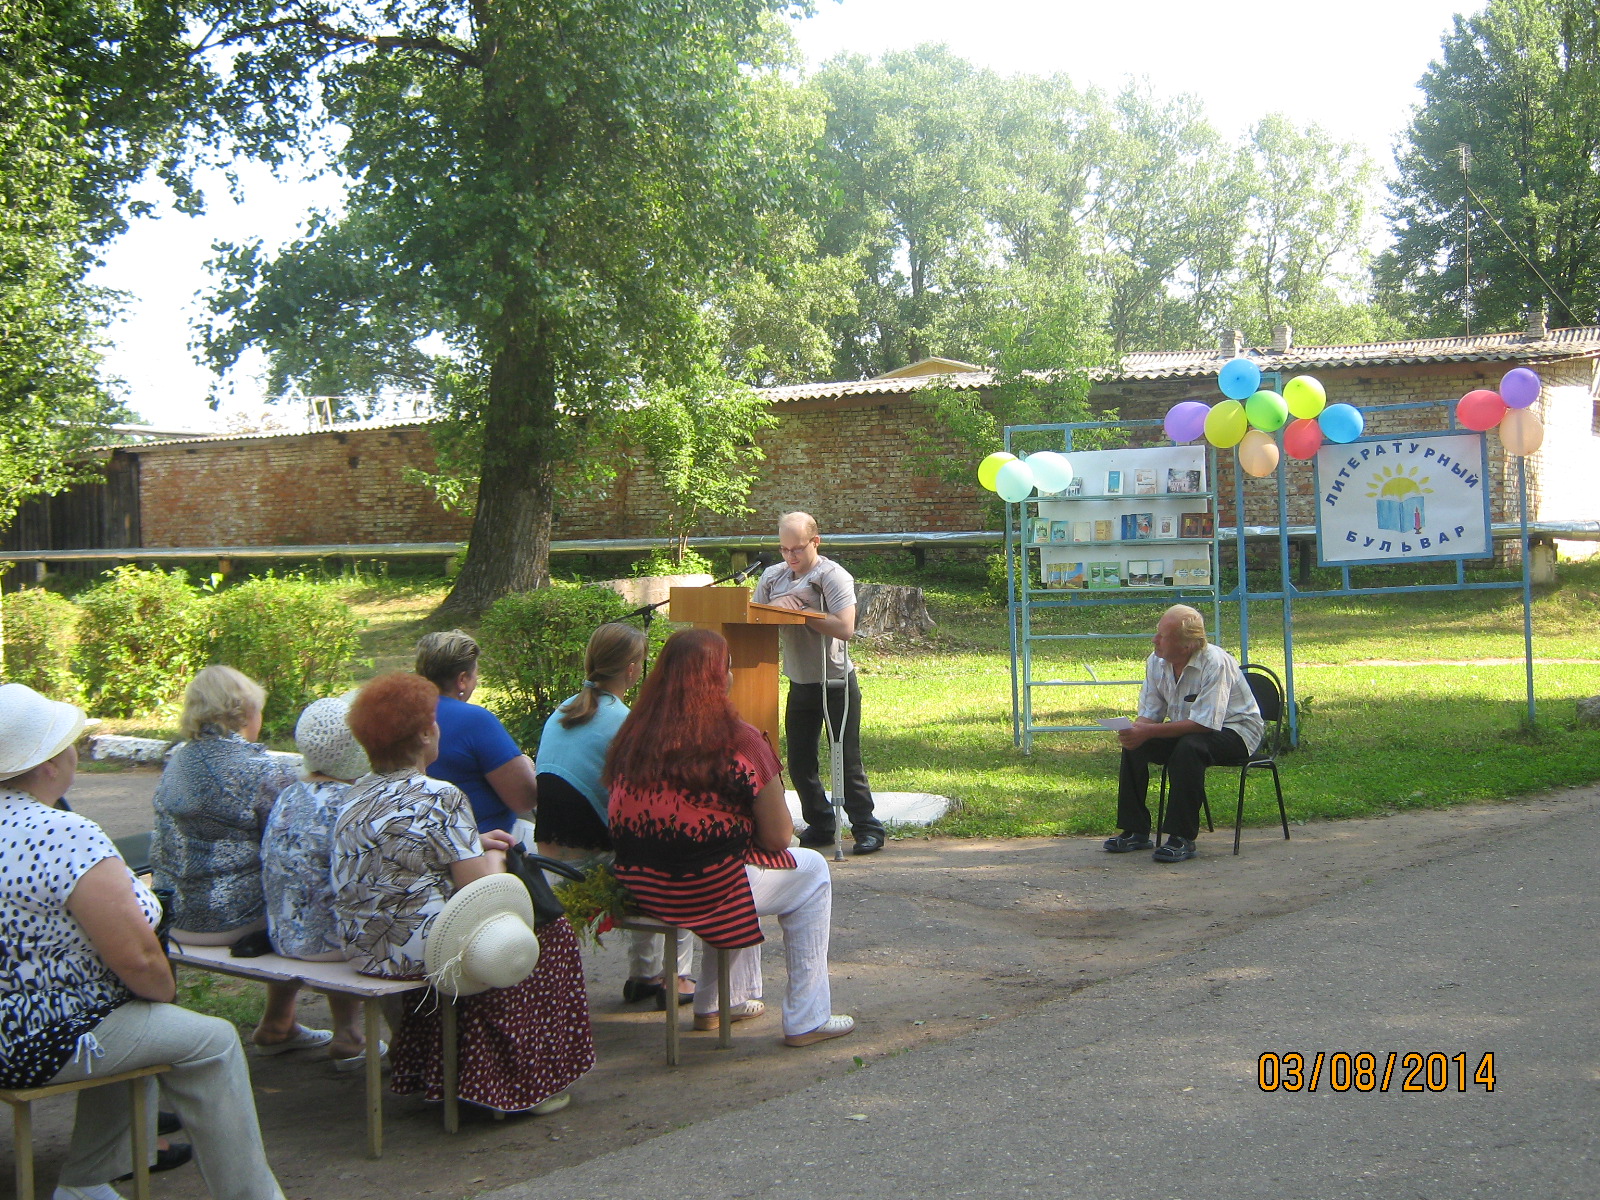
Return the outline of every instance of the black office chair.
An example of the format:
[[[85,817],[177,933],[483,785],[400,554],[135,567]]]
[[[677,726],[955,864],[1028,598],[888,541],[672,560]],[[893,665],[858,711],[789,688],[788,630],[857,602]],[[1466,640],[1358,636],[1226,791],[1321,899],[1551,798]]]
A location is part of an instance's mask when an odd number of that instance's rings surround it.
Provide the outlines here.
[[[130,870],[136,875],[148,873],[151,869],[150,860],[150,847],[153,833],[145,832],[113,839],[114,845]]]
[[[1255,698],[1265,725],[1265,732],[1260,745],[1240,768],[1233,854],[1239,854],[1246,783],[1251,770],[1270,770],[1274,785],[1284,837],[1289,841],[1290,835],[1276,756],[1284,746],[1284,727],[1286,708],[1283,687],[1277,675],[1264,665],[1246,663],[1241,668],[1246,682]],[[1156,830],[1160,831],[1164,817],[1168,780],[1167,769],[1164,763],[1160,782]],[[1214,829],[1208,800],[1204,806],[1208,833]]]

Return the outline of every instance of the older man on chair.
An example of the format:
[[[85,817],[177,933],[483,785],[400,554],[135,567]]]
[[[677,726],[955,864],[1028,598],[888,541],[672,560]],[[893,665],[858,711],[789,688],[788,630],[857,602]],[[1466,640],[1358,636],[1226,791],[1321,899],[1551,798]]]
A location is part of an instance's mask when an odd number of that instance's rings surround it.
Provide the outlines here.
[[[1205,800],[1205,770],[1212,765],[1242,765],[1260,742],[1264,731],[1262,716],[1236,659],[1207,640],[1202,613],[1186,605],[1174,605],[1162,615],[1155,633],[1133,726],[1117,733],[1122,748],[1117,819],[1122,833],[1105,841],[1104,849],[1115,854],[1152,849],[1151,820],[1147,799],[1151,763],[1166,764],[1169,794],[1164,825],[1167,841],[1153,851],[1154,862],[1176,863],[1195,857],[1200,812]]]

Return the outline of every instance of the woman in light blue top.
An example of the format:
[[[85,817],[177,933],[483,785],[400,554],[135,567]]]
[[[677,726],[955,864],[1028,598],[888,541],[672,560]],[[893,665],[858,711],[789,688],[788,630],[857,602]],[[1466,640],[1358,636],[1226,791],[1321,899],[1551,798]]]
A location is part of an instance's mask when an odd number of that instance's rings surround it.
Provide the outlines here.
[[[609,790],[600,782],[611,742],[629,711],[623,697],[642,675],[647,639],[638,628],[611,622],[595,630],[586,649],[584,686],[554,712],[543,728],[536,761],[538,800],[535,837],[541,854],[566,860],[609,861],[612,849],[608,825]],[[634,933],[625,1001],[655,999],[662,1008],[666,1007],[660,937],[646,933]],[[691,1002],[694,988],[692,976],[693,938],[683,938],[678,966],[680,1003]]]

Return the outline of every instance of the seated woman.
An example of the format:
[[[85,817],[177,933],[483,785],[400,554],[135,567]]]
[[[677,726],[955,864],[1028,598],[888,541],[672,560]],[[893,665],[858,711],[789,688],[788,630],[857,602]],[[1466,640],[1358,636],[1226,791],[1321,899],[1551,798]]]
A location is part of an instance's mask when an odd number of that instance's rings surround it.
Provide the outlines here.
[[[294,780],[294,769],[268,756],[259,738],[265,690],[231,666],[211,665],[202,670],[186,688],[180,728],[186,739],[169,757],[154,795],[155,833],[150,850],[155,886],[174,892],[171,936],[175,941],[197,945],[229,945],[267,928],[259,846],[267,817],[280,792]],[[335,1036],[328,1030],[307,1029],[296,1022],[297,983],[268,983],[266,1008],[252,1038],[260,1053],[269,1055],[328,1046]],[[355,1019],[356,1002],[349,997],[329,998],[341,1025]],[[350,1047],[345,1043],[339,1056],[348,1058]]]
[[[416,645],[416,672],[438,688],[436,715],[441,734],[437,760],[427,764],[427,775],[452,783],[468,796],[478,832],[497,830],[514,833],[517,841],[526,843],[533,832],[524,819],[531,816],[538,800],[534,766],[492,712],[468,702],[479,684],[479,645],[462,630],[426,634]]]
[[[174,976],[155,934],[160,903],[129,871],[108,836],[90,819],[53,807],[74,780],[77,758],[74,744],[87,723],[81,710],[42,697],[21,684],[0,685],[0,907],[0,1087],[19,1088],[78,1081],[159,1064],[172,1065],[159,1082],[188,1132],[210,1195],[231,1200],[283,1200],[263,1150],[245,1058],[233,1024],[176,1007]],[[126,1086],[92,1088],[79,1093],[73,1137],[53,1200],[120,1200],[110,1181],[127,1171],[131,1102]],[[146,1080],[153,1116],[157,1079]]]
[[[852,1017],[832,1014],[827,962],[832,884],[825,859],[813,849],[788,849],[793,832],[777,757],[761,732],[738,718],[728,697],[732,679],[727,642],[712,629],[682,630],[669,638],[633,709],[614,739],[606,768],[616,875],[647,915],[694,931],[710,946],[734,950],[730,1015],[736,1021],[761,1016],[760,915],[777,915],[783,934],[789,985],[783,1007],[784,1043],[800,1047],[852,1032]],[[695,997],[695,1028],[708,1030],[717,1024],[715,978],[702,978]]]
[[[424,945],[430,926],[454,890],[482,876],[504,870],[504,852],[513,842],[502,829],[479,834],[465,795],[453,785],[422,773],[438,754],[437,689],[418,675],[392,672],[367,683],[356,696],[347,721],[375,771],[354,784],[335,827],[331,870],[335,910],[347,957],[360,972],[386,978],[420,979],[425,976]],[[568,1088],[594,1064],[594,1052],[577,938],[564,917],[539,927],[540,953],[536,969],[521,984],[458,998],[459,1098],[500,1111],[554,1112],[569,1102]],[[392,1089],[399,1094],[424,1093],[431,1101],[443,1099],[442,1037],[438,998],[425,989],[404,994],[391,1049]]]
[[[268,931],[274,950],[282,956],[310,961],[343,961],[346,955],[334,921],[330,875],[330,848],[334,826],[354,780],[370,772],[366,756],[347,725],[350,697],[319,699],[302,711],[294,733],[303,762],[302,777],[282,790],[268,817],[261,844],[262,874]],[[355,1071],[365,1062],[361,1006],[350,997],[328,996],[339,1024],[330,1050],[339,1071]]]
[[[641,676],[648,639],[641,630],[619,622],[599,626],[589,641],[585,658],[585,679],[582,689],[559,706],[543,727],[536,763],[539,802],[536,819],[536,838],[540,854],[575,861],[610,860],[609,795],[601,779],[609,746],[629,711],[623,697]],[[630,970],[622,992],[625,1002],[656,999],[661,1008],[666,1008],[662,939],[646,931],[631,934]],[[677,963],[679,1004],[691,1002],[694,990],[693,969],[694,939],[683,938]]]

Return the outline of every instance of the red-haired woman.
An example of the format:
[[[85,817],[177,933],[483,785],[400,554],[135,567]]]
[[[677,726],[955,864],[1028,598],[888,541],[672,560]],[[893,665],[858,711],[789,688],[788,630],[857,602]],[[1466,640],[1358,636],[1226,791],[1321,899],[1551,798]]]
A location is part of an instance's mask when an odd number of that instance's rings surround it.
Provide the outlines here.
[[[714,631],[697,629],[678,632],[667,641],[633,708],[612,742],[605,775],[610,788],[610,830],[615,849],[615,873],[647,914],[697,933],[709,946],[734,949],[730,1014],[737,1022],[762,1015],[759,915],[776,915],[783,933],[789,985],[783,1007],[784,1043],[800,1047],[852,1032],[853,1018],[832,1013],[827,961],[832,885],[826,862],[814,850],[788,848],[793,833],[777,757],[761,732],[739,719],[728,697],[731,679],[727,642]],[[695,1028],[708,1030],[717,1024],[715,977],[704,971],[695,996]]]
[[[349,958],[358,971],[386,978],[424,978],[424,945],[432,923],[456,888],[502,870],[512,835],[496,829],[479,834],[467,796],[452,784],[423,774],[438,753],[437,688],[419,675],[397,672],[371,680],[355,698],[346,720],[375,772],[352,785],[335,826],[330,866],[338,926]],[[594,1053],[582,969],[575,937],[564,917],[540,926],[538,966],[522,983],[459,998],[459,1098],[500,1111],[554,1112],[568,1103],[567,1088],[593,1065]],[[443,1098],[442,1037],[437,1002],[425,991],[408,992],[391,1052],[393,1092]]]

